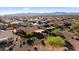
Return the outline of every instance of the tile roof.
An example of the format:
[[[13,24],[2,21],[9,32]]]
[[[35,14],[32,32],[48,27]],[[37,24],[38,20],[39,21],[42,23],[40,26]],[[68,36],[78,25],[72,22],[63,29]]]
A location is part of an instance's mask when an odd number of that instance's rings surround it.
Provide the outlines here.
[[[36,26],[31,26],[33,27],[21,27],[20,29],[24,30],[26,32],[35,32],[35,31],[40,29]]]

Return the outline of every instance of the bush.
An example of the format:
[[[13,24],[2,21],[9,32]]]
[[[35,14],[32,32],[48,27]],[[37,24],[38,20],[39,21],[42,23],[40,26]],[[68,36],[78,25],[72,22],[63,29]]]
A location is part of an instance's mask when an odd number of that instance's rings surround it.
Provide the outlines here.
[[[79,29],[79,22],[77,22],[73,24],[70,26],[70,30],[71,29],[75,30],[73,29]]]
[[[55,29],[51,31],[51,35],[52,34],[56,36],[61,36],[62,34],[62,33],[59,29]]]
[[[28,46],[29,45],[33,45],[34,43],[34,42],[30,37],[27,41]]]
[[[60,47],[64,46],[65,43],[63,38],[59,37],[49,37],[48,36],[47,41],[53,48],[54,51],[54,48],[59,46]]]
[[[29,39],[30,38],[33,36],[33,33],[31,32],[27,32],[26,35]]]
[[[4,23],[3,19],[0,17],[0,23]]]

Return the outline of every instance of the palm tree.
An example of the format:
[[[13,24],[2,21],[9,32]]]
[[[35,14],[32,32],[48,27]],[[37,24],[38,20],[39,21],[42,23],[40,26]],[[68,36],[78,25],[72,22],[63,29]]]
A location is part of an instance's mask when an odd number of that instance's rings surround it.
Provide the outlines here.
[[[64,46],[64,42],[65,43],[63,38],[59,37],[48,37],[47,41],[50,45],[51,46],[52,46],[53,51],[54,51],[56,47],[60,47]]]

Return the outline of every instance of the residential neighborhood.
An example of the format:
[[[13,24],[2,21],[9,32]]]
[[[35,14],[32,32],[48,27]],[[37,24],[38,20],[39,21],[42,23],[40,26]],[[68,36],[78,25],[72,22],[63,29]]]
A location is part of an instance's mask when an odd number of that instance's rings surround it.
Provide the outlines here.
[[[52,13],[48,12],[50,13],[24,13],[8,14],[0,15],[0,51],[79,51],[79,14],[77,13],[78,14],[74,13],[61,13],[63,12],[56,13],[52,12],[54,13],[50,12]],[[53,8],[50,9],[53,10]],[[4,7],[3,9],[5,9]],[[44,10],[46,10],[45,8]],[[35,9],[36,11],[36,8]],[[48,11],[48,8],[47,9]]]
[[[79,21],[78,23],[79,19],[78,18],[74,18],[79,16],[74,16],[73,18],[73,14],[72,16],[65,16],[67,15],[63,16],[65,15],[59,16],[59,15],[57,16],[36,16],[20,17],[16,16],[16,17],[13,16],[9,17],[11,16],[6,16],[6,20],[8,17],[7,23],[2,16],[1,18],[0,16],[0,22],[1,20],[0,25],[0,50],[3,51],[78,51],[79,49],[79,30],[78,32],[79,28]],[[64,17],[65,19],[62,18]],[[11,21],[8,21],[9,20]]]

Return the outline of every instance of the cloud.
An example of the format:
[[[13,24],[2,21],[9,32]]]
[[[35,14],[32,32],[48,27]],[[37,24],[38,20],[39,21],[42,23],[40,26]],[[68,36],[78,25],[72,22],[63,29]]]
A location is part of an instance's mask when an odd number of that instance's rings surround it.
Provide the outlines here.
[[[31,9],[27,7],[26,7],[22,9],[29,10]]]

